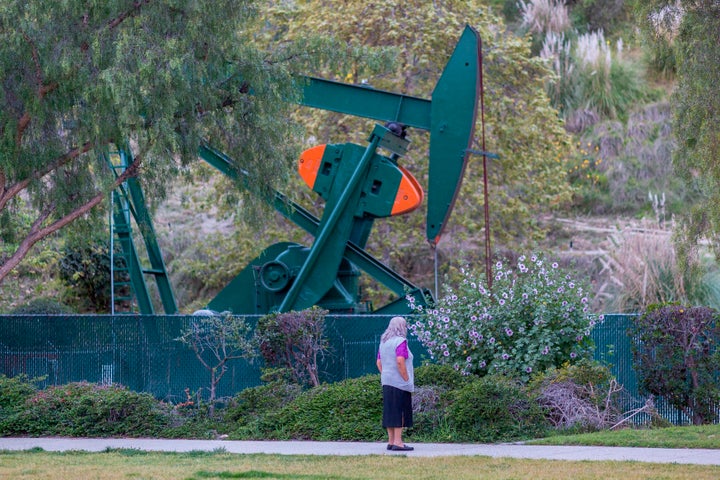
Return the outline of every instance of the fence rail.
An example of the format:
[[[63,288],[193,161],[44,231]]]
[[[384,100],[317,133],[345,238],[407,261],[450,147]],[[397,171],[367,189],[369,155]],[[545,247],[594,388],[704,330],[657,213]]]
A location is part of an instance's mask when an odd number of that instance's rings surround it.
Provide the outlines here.
[[[39,316],[17,315],[0,315],[0,373],[10,377],[25,373],[30,378],[42,378],[41,387],[84,381],[95,383],[119,383],[135,391],[146,392],[166,401],[179,402],[187,400],[187,391],[202,395],[207,393],[211,375],[202,366],[191,349],[176,340],[195,317],[179,315],[164,316],[124,315],[51,315]],[[386,327],[390,316],[378,315],[334,315],[326,317],[326,334],[330,343],[330,352],[321,363],[322,381],[332,382],[376,372],[375,355],[380,336]],[[625,411],[642,406],[647,400],[638,394],[638,381],[632,366],[631,341],[627,333],[634,315],[605,314],[605,321],[594,328],[592,335],[596,345],[595,358],[608,364],[619,383],[623,385],[627,393],[623,406]],[[243,389],[260,384],[260,367],[257,362],[233,359],[217,390],[217,397],[230,397]],[[661,415],[676,424],[688,423],[689,419],[660,399],[656,399],[656,407]],[[410,346],[420,362],[428,357],[416,339],[409,338]],[[259,317],[246,316],[245,320],[253,326]],[[646,421],[647,417],[637,416],[636,421]]]

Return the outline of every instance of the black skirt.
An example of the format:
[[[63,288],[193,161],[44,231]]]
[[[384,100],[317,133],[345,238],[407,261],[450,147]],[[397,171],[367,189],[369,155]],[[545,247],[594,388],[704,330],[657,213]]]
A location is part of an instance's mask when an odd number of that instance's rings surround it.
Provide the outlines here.
[[[386,428],[409,427],[413,427],[412,397],[411,392],[406,391],[387,385],[383,385],[383,410],[382,427]]]

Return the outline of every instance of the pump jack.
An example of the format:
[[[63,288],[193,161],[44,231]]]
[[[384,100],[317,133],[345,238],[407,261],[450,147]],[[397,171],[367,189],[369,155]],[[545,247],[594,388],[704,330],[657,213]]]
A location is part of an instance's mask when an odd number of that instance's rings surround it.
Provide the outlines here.
[[[481,91],[481,41],[477,32],[467,25],[433,92],[430,100],[354,85],[303,76],[304,88],[301,105],[379,120],[385,124],[375,126],[366,146],[349,143],[321,145],[306,150],[300,157],[298,171],[307,185],[324,199],[325,205],[320,219],[279,192],[269,199],[276,210],[315,238],[309,247],[287,241],[269,246],[255,259],[208,304],[208,309],[236,314],[263,314],[275,311],[301,310],[316,305],[333,312],[393,314],[409,313],[408,296],[417,304],[426,305],[433,303],[432,292],[414,285],[364,250],[375,219],[408,213],[421,205],[425,194],[417,180],[397,162],[406,152],[409,142],[406,137],[408,127],[430,131],[428,201],[426,236],[431,246],[436,246],[447,224],[463,177],[473,138],[477,107]],[[148,252],[159,252],[138,182],[132,181],[119,190],[113,219],[129,228],[129,214],[118,211],[122,206],[133,215],[143,234]],[[361,269],[399,297],[389,304],[374,310],[359,299],[358,280]],[[234,161],[208,144],[199,149],[198,156],[227,176],[242,181],[246,174],[234,167]],[[143,272],[155,275],[166,314],[177,312],[162,259],[153,254],[153,268]],[[147,298],[147,287],[137,261],[132,261],[136,272],[129,274],[134,290]],[[120,242],[127,258],[137,256],[131,241]],[[140,314],[154,314],[150,300],[140,303]]]

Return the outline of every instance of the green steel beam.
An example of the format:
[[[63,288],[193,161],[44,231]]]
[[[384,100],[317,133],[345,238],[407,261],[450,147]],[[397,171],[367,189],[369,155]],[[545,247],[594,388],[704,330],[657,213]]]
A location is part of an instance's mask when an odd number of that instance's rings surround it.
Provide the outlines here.
[[[396,122],[409,126],[426,130],[431,130],[431,100],[380,90],[364,85],[347,84],[313,77],[303,77],[305,82],[302,99],[299,103],[305,106],[321,109],[388,122]]]
[[[121,246],[132,286],[132,289],[141,314],[155,314],[154,310],[143,274],[142,269],[132,236],[132,232],[130,220],[129,196],[124,188],[120,188],[119,195],[114,195],[113,218],[113,234],[117,235],[119,242]]]
[[[136,178],[132,177],[117,189],[120,197],[117,201],[126,202],[128,213],[134,218],[144,242],[151,268],[143,269],[140,264],[137,251],[130,233],[130,218],[126,218],[125,214],[116,210],[113,221],[123,223],[123,229],[127,231],[127,238],[121,238],[124,252],[131,265],[130,271],[131,279],[138,301],[138,306],[141,314],[153,314],[154,312],[144,275],[149,274],[155,278],[163,308],[166,314],[175,314],[178,310],[175,298],[154,229],[141,186]],[[118,151],[122,168],[127,168],[132,162],[130,151],[127,147]],[[114,166],[108,157],[108,162],[115,173]]]

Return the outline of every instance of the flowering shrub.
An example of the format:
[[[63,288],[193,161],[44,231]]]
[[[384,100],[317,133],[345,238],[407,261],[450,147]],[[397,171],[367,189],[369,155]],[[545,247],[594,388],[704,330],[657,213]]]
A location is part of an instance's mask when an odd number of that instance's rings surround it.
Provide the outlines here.
[[[532,373],[580,359],[588,354],[591,346],[590,331],[597,321],[603,320],[590,313],[584,289],[560,268],[557,263],[548,263],[540,256],[534,255],[529,258],[521,256],[512,268],[500,261],[496,265],[492,291],[468,269],[462,269],[464,279],[456,289],[447,286],[445,296],[439,299],[433,308],[424,310],[421,306],[411,305],[415,312],[423,314],[409,328],[436,361],[451,365],[458,371],[483,375],[489,373],[513,374],[527,380]]]

